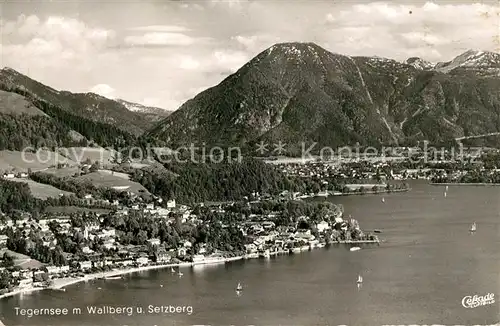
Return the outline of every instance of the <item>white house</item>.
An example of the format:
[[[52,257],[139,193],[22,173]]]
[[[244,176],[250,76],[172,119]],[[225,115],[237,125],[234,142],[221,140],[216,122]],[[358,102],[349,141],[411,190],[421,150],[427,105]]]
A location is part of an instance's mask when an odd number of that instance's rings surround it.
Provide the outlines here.
[[[89,254],[93,252],[93,250],[92,250],[87,246],[86,246],[82,248],[82,252],[86,254]]]
[[[15,178],[15,175],[12,173],[7,173],[6,175],[5,173],[3,177],[6,179],[11,179]]]
[[[329,223],[325,221],[321,221],[320,223],[317,223],[316,227],[318,231],[319,232],[321,233],[325,231],[326,230],[330,229],[330,227]]]
[[[147,265],[149,263],[149,259],[146,257],[140,257],[136,259],[136,263],[142,266],[145,265]]]
[[[175,199],[173,199],[168,201],[167,202],[167,208],[175,208],[176,206],[176,204]]]
[[[81,261],[83,262],[79,262],[80,271],[81,270],[87,270],[92,268],[92,262],[90,261]]]
[[[57,274],[67,272],[69,271],[69,266],[65,265],[66,266],[46,266],[45,269],[47,273],[51,275],[53,274]]]
[[[151,239],[147,240],[149,244],[151,244],[153,246],[159,246],[161,242],[160,239],[156,238]]]

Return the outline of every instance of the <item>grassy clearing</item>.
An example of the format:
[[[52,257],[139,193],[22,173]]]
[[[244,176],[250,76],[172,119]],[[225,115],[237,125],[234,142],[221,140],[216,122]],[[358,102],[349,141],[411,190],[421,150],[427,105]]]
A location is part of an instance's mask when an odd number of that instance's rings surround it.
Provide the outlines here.
[[[45,265],[36,260],[32,259],[28,256],[6,249],[4,250],[0,250],[0,256],[4,256],[3,255],[6,251],[10,256],[14,257],[14,265],[19,267],[23,269],[35,268],[35,269],[43,266]]]
[[[130,181],[106,172],[99,171],[91,173],[75,178],[78,180],[87,180],[91,181],[94,185],[98,186],[109,187],[109,188],[118,187],[122,190],[129,191],[133,193],[138,194],[142,193],[149,194],[149,192],[143,186],[136,182]]]
[[[129,175],[125,173],[117,172],[110,170],[100,170],[97,172],[103,173],[101,174],[106,174],[114,176],[125,180],[129,180],[130,178],[130,176]]]
[[[107,214],[111,212],[111,210],[95,208],[90,208],[74,206],[50,206],[52,207],[47,207],[45,211],[48,213],[61,214],[66,214],[81,213],[86,212],[84,213],[92,212],[102,214]]]
[[[61,194],[66,195],[74,195],[73,193],[61,190],[50,185],[42,184],[29,179],[19,178],[9,179],[9,180],[23,183],[27,183],[33,196],[36,198],[42,199],[44,200],[48,198],[58,198]]]
[[[104,165],[111,164],[116,153],[101,147],[96,148],[88,147],[71,147],[69,148],[61,148],[59,151],[60,153],[74,161],[80,163],[89,159],[92,163],[97,161]]]
[[[27,172],[30,168],[34,171],[44,170],[52,166],[55,166],[59,163],[66,163],[70,165],[77,165],[74,161],[67,158],[57,153],[51,151],[41,150],[37,151],[36,153],[15,151],[2,150],[0,153],[0,170],[5,171]]]
[[[58,177],[71,177],[81,170],[77,167],[69,167],[65,168],[59,168],[61,169],[54,168],[50,168],[46,170],[42,171],[45,173],[53,174],[57,176]]]
[[[13,114],[19,114],[38,115],[47,116],[44,112],[34,106],[32,103],[28,102],[24,96],[14,93],[0,90],[0,113]]]

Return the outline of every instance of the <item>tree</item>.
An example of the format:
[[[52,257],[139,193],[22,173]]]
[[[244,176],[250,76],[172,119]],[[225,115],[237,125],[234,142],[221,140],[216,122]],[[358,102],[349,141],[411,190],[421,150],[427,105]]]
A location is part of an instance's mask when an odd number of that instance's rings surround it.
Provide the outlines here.
[[[11,273],[10,273],[6,271],[2,271],[4,272],[0,272],[0,289],[3,289],[8,288],[11,283],[12,279],[11,277]]]
[[[13,256],[12,256],[6,252],[5,252],[3,256],[3,267],[4,267],[8,268],[14,266],[14,260]]]

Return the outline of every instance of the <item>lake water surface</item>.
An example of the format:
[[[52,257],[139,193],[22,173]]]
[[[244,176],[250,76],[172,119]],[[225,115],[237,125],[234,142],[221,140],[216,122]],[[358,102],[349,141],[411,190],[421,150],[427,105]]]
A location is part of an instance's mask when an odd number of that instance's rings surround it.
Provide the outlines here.
[[[493,324],[500,321],[498,296],[500,292],[500,187],[450,186],[446,199],[443,195],[444,187],[430,186],[422,182],[414,182],[409,193],[339,197],[328,198],[333,202],[344,204],[346,214],[359,220],[361,228],[365,230],[382,229],[380,246],[368,246],[357,252],[350,252],[346,246],[337,246],[294,255],[258,260],[239,261],[226,264],[182,269],[185,275],[180,278],[166,270],[150,271],[126,276],[124,280],[93,281],[68,287],[67,292],[41,291],[0,300],[0,318],[6,326],[55,325],[59,326],[88,325],[139,325],[144,326],[209,324],[214,325],[331,325],[442,324],[450,325]],[[16,316],[15,307],[30,308],[66,307],[82,309],[82,314],[52,317],[35,316],[31,318]],[[134,307],[133,315],[92,315],[87,312],[87,307],[104,305]],[[489,293],[495,294],[495,304],[469,309],[462,307],[462,299],[469,295],[485,295]],[[155,314],[148,311],[148,306],[191,306],[192,313]],[[245,286],[241,296],[236,295],[235,288],[239,281]],[[473,221],[477,221],[477,233],[469,234],[468,229]],[[359,273],[365,280],[359,289],[355,282]],[[143,313],[136,313],[137,306],[144,308]]]

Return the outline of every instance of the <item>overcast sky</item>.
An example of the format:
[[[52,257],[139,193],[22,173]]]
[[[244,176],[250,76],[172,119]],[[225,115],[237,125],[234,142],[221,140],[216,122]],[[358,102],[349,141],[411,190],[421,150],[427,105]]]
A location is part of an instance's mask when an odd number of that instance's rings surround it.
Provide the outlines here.
[[[172,110],[205,88],[215,85],[258,53],[277,42],[296,41],[315,42],[330,51],[350,55],[374,55],[401,60],[413,56],[419,56],[430,61],[447,61],[469,49],[500,51],[500,9],[497,1],[484,1],[476,3],[455,1],[412,2],[325,1],[249,0],[161,1],[142,0],[98,1],[8,1],[1,6],[0,66],[8,66],[55,88],[79,92],[93,91],[109,97],[115,97]]]

